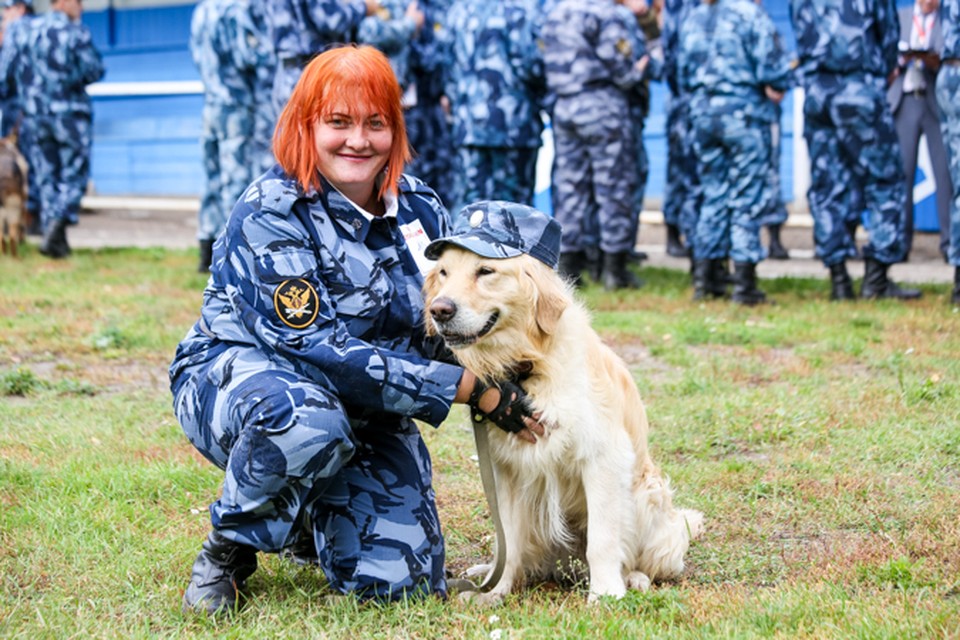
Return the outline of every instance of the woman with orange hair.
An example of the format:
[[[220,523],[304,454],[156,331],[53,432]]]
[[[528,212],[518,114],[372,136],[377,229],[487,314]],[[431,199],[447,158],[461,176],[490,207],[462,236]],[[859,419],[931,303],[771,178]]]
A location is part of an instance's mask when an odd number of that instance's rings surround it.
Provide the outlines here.
[[[344,46],[319,54],[306,68],[279,120],[274,138],[276,165],[246,188],[217,243],[199,320],[180,344],[170,370],[175,412],[187,437],[204,456],[226,472],[221,496],[210,507],[212,528],[195,562],[183,607],[211,614],[239,607],[240,590],[257,565],[257,552],[306,551],[322,568],[333,590],[366,598],[390,599],[419,594],[445,595],[444,546],[435,503],[429,456],[414,419],[438,426],[455,402],[467,402],[501,418],[504,427],[529,440],[542,431],[530,418],[521,389],[508,383],[486,387],[471,373],[445,359],[440,344],[423,333],[421,286],[429,263],[422,253],[429,242],[449,233],[449,218],[433,189],[402,172],[409,153],[401,105],[401,90],[386,57],[371,47]]]

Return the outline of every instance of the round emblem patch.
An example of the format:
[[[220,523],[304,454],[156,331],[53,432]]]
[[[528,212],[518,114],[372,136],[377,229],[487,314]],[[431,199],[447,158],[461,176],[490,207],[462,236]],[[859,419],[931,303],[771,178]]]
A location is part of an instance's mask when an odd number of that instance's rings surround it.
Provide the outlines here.
[[[484,211],[474,211],[471,215],[469,222],[470,226],[474,228],[479,227],[482,223],[484,219]]]
[[[285,281],[279,285],[275,291],[273,298],[276,312],[281,321],[288,326],[295,329],[302,329],[310,325],[317,316],[319,308],[318,294],[313,286],[308,282],[302,279],[294,279]]]

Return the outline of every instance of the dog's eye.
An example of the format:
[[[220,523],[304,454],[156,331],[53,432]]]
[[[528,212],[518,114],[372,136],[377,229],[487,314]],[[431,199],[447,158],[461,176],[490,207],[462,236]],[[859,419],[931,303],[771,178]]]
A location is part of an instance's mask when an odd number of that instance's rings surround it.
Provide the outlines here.
[[[447,273],[446,270],[441,268],[442,269],[438,269],[438,275],[442,277],[446,277]]]
[[[486,266],[483,266],[477,269],[477,277],[489,275],[495,273],[494,269]]]

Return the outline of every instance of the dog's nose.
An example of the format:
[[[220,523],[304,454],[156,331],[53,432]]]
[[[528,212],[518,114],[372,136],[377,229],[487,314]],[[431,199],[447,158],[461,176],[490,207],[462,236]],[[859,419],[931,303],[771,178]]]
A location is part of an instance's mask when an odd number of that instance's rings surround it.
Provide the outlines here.
[[[429,311],[434,321],[440,323],[447,322],[453,318],[457,311],[456,303],[448,297],[441,297],[434,300],[429,307]]]

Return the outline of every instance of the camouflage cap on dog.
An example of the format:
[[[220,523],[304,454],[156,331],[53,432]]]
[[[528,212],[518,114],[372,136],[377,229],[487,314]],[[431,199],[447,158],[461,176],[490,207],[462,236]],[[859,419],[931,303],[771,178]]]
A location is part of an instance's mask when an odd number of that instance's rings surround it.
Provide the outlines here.
[[[496,259],[512,257],[526,253],[556,270],[558,264],[561,235],[561,225],[541,211],[526,205],[505,201],[478,201],[462,208],[455,219],[453,235],[434,240],[426,247],[425,256],[436,261],[447,244],[454,244],[484,257]]]

